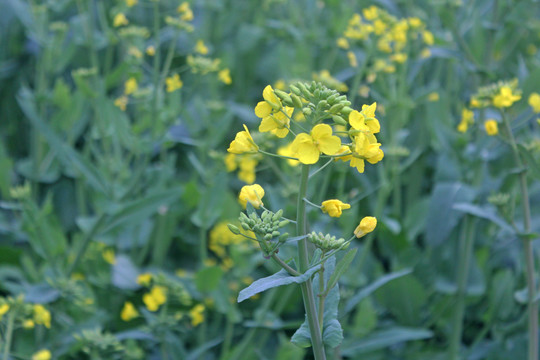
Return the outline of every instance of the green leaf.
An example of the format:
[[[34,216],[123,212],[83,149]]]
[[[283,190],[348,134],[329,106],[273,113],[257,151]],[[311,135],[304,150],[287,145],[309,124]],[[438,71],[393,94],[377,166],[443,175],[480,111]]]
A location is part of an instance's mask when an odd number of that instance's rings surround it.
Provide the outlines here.
[[[342,274],[347,270],[350,265],[356,254],[358,249],[354,248],[347,252],[347,253],[341,260],[337,265],[335,270],[332,274],[328,282],[327,289],[332,289],[337,283]]]
[[[355,339],[342,346],[341,353],[343,356],[350,357],[355,357],[360,354],[382,349],[407,341],[420,340],[427,339],[433,337],[433,332],[426,329],[418,328],[395,327],[393,328],[376,332],[363,339]]]
[[[348,301],[345,307],[344,314],[349,312],[363,299],[370,295],[375,291],[384,285],[391,281],[402,277],[412,273],[412,269],[409,268],[385,275],[375,281],[371,284],[365,287],[361,290]]]
[[[521,155],[527,164],[526,168],[528,172],[534,179],[539,180],[540,180],[540,166],[529,150],[522,145],[523,144],[517,144],[518,148]]]
[[[291,276],[287,271],[283,269],[276,273],[270,276],[256,280],[251,285],[244,289],[239,293],[237,301],[241,302],[257,294],[272,288],[285,285],[291,284],[293,283],[300,284],[308,280],[315,272],[319,270],[320,264],[307,270],[305,273],[298,276]]]
[[[86,181],[95,189],[109,196],[109,190],[107,184],[103,181],[102,176],[98,169],[90,162],[71,147],[63,142],[61,138],[54,132],[44,120],[39,117],[36,109],[34,96],[28,88],[22,87],[17,96],[17,100],[24,113],[31,123],[47,141],[49,145],[54,151],[64,166],[68,167],[73,166],[84,176]]]
[[[206,292],[214,290],[217,288],[223,276],[223,270],[218,266],[210,266],[212,267],[207,267],[200,270],[195,274],[195,283],[198,290],[202,292]]]
[[[481,218],[489,220],[496,224],[505,230],[511,233],[515,233],[515,231],[504,219],[500,218],[497,214],[496,208],[490,205],[480,206],[469,203],[457,203],[453,205],[453,209],[467,213]]]

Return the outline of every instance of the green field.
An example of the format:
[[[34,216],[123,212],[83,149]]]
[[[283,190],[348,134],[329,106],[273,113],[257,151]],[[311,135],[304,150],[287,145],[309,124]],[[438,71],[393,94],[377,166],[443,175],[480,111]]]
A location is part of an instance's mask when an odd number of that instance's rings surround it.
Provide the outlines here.
[[[380,1],[324,0],[1,0],[0,11],[0,360],[100,359],[199,360],[343,359],[376,360],[539,360],[540,234],[540,1],[463,0]]]

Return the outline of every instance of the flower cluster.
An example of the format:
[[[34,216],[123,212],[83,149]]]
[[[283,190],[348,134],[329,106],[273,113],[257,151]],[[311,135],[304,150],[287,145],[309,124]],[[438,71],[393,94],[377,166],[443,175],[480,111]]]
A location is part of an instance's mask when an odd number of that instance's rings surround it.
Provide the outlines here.
[[[484,108],[492,106],[501,109],[508,108],[521,99],[521,91],[518,87],[518,79],[514,79],[510,81],[502,81],[479,88],[477,92],[471,97],[470,104],[470,108]]]
[[[269,84],[263,91],[263,101],[259,102],[255,108],[255,115],[260,118],[259,132],[271,134],[278,138],[283,139],[292,134],[295,138],[286,145],[281,147],[279,156],[305,164],[316,164],[322,156],[350,162],[350,166],[356,168],[361,174],[364,170],[364,161],[374,164],[382,160],[384,154],[375,135],[380,132],[380,125],[378,120],[375,116],[376,104],[364,105],[361,111],[353,110],[350,103],[345,96],[317,82],[306,84],[300,82],[290,85],[290,93],[280,90],[274,90]],[[248,128],[244,125],[245,130],[238,133],[228,148],[228,152],[234,154],[253,154],[261,151],[255,142]],[[303,114],[302,121],[294,114]]]
[[[404,63],[409,58],[411,51],[416,48],[423,48],[419,53],[422,57],[430,57],[430,51],[428,47],[434,44],[434,36],[426,27],[425,23],[417,17],[411,17],[399,19],[378,7],[373,5],[362,10],[362,15],[357,13],[352,16],[342,37],[337,39],[337,45],[346,51],[351,67],[358,66],[355,53],[351,48],[353,44],[365,46],[364,42],[376,43],[375,56],[370,66],[370,72],[374,74],[381,72],[391,73],[396,71],[396,64]],[[421,45],[417,44],[417,39],[421,39]]]

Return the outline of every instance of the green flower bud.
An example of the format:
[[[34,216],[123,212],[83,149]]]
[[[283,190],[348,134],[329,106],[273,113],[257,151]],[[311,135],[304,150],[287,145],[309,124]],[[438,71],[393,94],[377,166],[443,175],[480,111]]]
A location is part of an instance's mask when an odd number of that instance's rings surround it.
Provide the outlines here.
[[[348,116],[353,110],[353,109],[347,106],[346,105],[343,109],[342,107],[341,113],[346,116]]]
[[[285,242],[288,238],[289,234],[287,233],[282,234],[279,238],[279,242],[281,243]]]
[[[301,92],[299,88],[298,87],[294,85],[290,85],[289,87],[292,93],[296,95],[297,96],[301,96]]]
[[[267,234],[264,236],[264,240],[269,241],[272,239],[272,235],[271,234]]]
[[[273,231],[271,235],[272,235],[272,238],[280,236],[280,232],[278,231]]]
[[[280,229],[281,228],[287,226],[289,224],[289,220],[284,220],[278,223],[280,224],[278,225]]]
[[[332,118],[335,123],[342,125],[347,125],[347,121],[340,116],[338,115],[332,115]]]
[[[307,108],[303,108],[302,111],[305,116],[307,116],[311,115],[312,111],[310,108],[306,107]]]
[[[272,220],[276,221],[280,219],[283,214],[283,210],[281,209],[279,210],[273,215]]]
[[[293,94],[292,93],[291,98],[293,102],[294,107],[298,108],[302,108],[302,102],[300,98],[300,97],[295,94]]]
[[[251,230],[251,228],[247,223],[243,222],[242,221],[241,225],[243,229],[247,230]]]
[[[327,98],[327,102],[330,104],[335,104],[337,99],[338,99],[339,94],[336,93],[332,95]]]
[[[240,234],[240,231],[237,226],[236,226],[232,224],[227,224],[227,225],[229,229],[233,234],[238,235]]]
[[[327,111],[332,114],[336,114],[340,112],[344,106],[345,105],[339,104],[335,104]]]

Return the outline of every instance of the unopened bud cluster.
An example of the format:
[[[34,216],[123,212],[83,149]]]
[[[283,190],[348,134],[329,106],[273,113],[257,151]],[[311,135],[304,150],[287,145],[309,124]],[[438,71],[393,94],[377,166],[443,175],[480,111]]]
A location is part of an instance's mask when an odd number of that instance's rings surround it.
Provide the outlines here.
[[[319,122],[325,119],[331,119],[336,123],[342,125],[348,125],[347,119],[353,109],[349,107],[351,103],[345,95],[341,95],[336,90],[330,89],[319,82],[313,82],[309,84],[298,82],[290,86],[291,94],[275,89],[274,93],[280,98],[284,105],[301,109],[305,116],[314,115],[314,119]]]
[[[281,220],[283,213],[281,209],[275,213],[265,209],[260,216],[260,218],[256,212],[252,212],[248,217],[244,212],[240,214],[239,220],[243,229],[251,231],[255,234],[260,244],[262,250],[268,255],[274,252],[280,244],[286,241],[289,235],[288,233],[281,233],[279,230],[289,224],[289,220]],[[267,242],[277,239],[278,239],[278,245],[269,245]],[[229,227],[233,233],[239,232],[239,229],[235,227],[233,228]]]
[[[349,246],[343,238],[336,239],[336,237],[328,234],[325,235],[321,233],[311,232],[313,233],[309,234],[307,239],[317,247],[324,251],[333,250],[342,248],[344,249]]]

